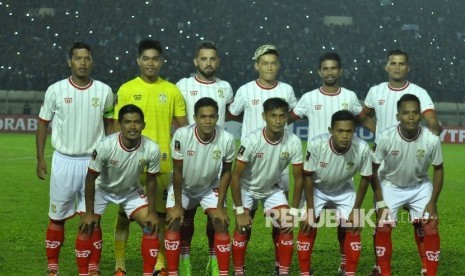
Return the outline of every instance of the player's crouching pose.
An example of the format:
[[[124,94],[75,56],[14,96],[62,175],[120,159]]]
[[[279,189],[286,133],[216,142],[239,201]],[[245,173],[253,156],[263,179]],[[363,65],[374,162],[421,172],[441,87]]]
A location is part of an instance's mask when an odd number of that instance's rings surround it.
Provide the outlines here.
[[[377,262],[383,276],[391,275],[391,262],[392,248],[391,233],[397,219],[398,210],[406,204],[409,209],[410,220],[413,224],[420,221],[424,229],[424,252],[420,252],[426,256],[426,274],[422,269],[422,275],[436,275],[440,251],[440,243],[438,229],[439,220],[436,203],[443,185],[443,163],[440,139],[426,128],[419,125],[421,119],[420,102],[417,96],[410,94],[404,94],[397,103],[397,118],[399,124],[387,129],[379,134],[377,146],[375,153],[375,164],[381,164],[378,174],[385,203],[391,212],[389,216],[380,221],[376,233],[375,242],[377,257]],[[433,179],[432,184],[428,177],[428,167],[433,164]]]
[[[311,256],[319,224],[313,222],[319,222],[321,211],[325,208],[336,209],[336,217],[341,226],[345,228],[346,235],[344,243],[344,253],[346,257],[345,273],[339,268],[338,275],[355,275],[356,269],[361,252],[360,223],[360,208],[367,190],[372,172],[372,159],[370,147],[366,142],[359,138],[354,136],[355,126],[354,115],[346,110],[336,111],[332,116],[329,134],[322,134],[313,138],[308,142],[306,160],[304,164],[304,182],[307,207],[307,217],[301,224],[301,228],[297,240],[297,246],[301,276],[312,275],[311,264]],[[361,178],[359,187],[356,193],[352,178],[360,171]]]
[[[280,185],[281,172],[292,162],[296,189],[302,191],[302,166],[303,162],[301,140],[295,135],[284,130],[288,117],[289,104],[280,98],[270,98],[263,103],[264,111],[262,116],[266,123],[265,127],[250,133],[242,139],[231,181],[231,189],[235,208],[236,226],[233,244],[233,259],[235,275],[245,275],[244,268],[246,249],[252,224],[251,210],[255,209],[259,200],[263,202],[265,214],[271,216],[273,220],[279,223],[280,229],[278,249],[279,259],[279,275],[288,275],[293,253],[293,243],[292,224],[285,221],[289,210],[287,198]],[[301,198],[294,198],[295,206]]]
[[[158,145],[151,140],[141,135],[145,126],[143,112],[139,107],[130,104],[123,107],[119,110],[118,121],[122,131],[105,138],[97,144],[92,156],[86,178],[85,191],[85,210],[78,210],[85,213],[81,219],[79,227],[80,233],[76,242],[76,255],[80,275],[88,275],[83,272],[88,267],[88,258],[92,251],[92,236],[96,228],[100,228],[99,224],[100,218],[108,204],[112,202],[121,205],[128,217],[138,222],[143,231],[141,249],[144,276],[152,275],[157,259],[159,248],[159,241],[157,236],[158,226],[158,217],[155,210],[155,199],[156,175],[159,171],[160,159],[160,151]],[[146,194],[140,183],[139,176],[146,166],[147,168],[147,177]]]
[[[234,137],[219,126],[217,126],[218,116],[218,103],[211,98],[205,97],[200,99],[195,103],[194,110],[195,124],[178,129],[174,134],[171,144],[174,168],[173,173],[173,185],[169,188],[166,208],[168,227],[165,238],[165,251],[169,275],[178,275],[178,270],[180,254],[180,228],[183,218],[184,210],[191,210],[200,204],[213,222],[215,232],[214,239],[214,247],[218,261],[219,275],[228,276],[230,253],[230,237],[228,231],[229,220],[225,203],[226,195],[231,175],[231,168],[234,158],[235,148]],[[191,211],[185,214],[193,214]]]

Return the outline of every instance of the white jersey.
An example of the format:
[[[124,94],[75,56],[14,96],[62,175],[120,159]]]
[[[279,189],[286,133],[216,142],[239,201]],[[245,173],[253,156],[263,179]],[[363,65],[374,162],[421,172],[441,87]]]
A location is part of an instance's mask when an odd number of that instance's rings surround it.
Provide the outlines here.
[[[147,172],[153,174],[159,173],[160,169],[160,150],[158,145],[147,137],[143,136],[140,142],[136,147],[129,149],[124,146],[121,140],[121,133],[119,132],[106,137],[98,143],[93,153],[89,166],[89,171],[101,173],[96,180],[96,186],[108,193],[112,195],[124,195],[142,187],[140,183],[140,175],[147,167]]]
[[[73,83],[71,77],[57,82],[48,87],[46,92],[44,102],[40,110],[39,119],[48,122],[52,121],[52,146],[60,153],[71,156],[77,156],[90,155],[95,147],[95,144],[104,137],[104,129],[103,118],[113,119],[113,96],[111,88],[107,85],[97,80],[92,80],[86,87],[80,87]]]
[[[423,114],[429,110],[434,110],[434,104],[427,92],[422,88],[408,81],[403,88],[394,88],[390,87],[388,82],[384,82],[370,88],[365,100],[365,105],[370,108],[374,109],[376,116],[376,129],[377,133],[382,131],[391,126],[399,124],[396,118],[397,110],[397,101],[405,94],[412,94],[418,97],[420,101],[420,109]]]
[[[353,135],[350,147],[344,152],[337,152],[333,144],[332,136],[328,133],[317,136],[311,139],[307,146],[307,153],[304,168],[304,172],[311,172],[315,187],[325,193],[330,193],[338,190],[348,185],[353,185],[352,179],[357,172],[362,176],[372,176],[372,155],[370,147],[365,141]]]
[[[399,126],[393,126],[378,134],[378,142],[375,153],[375,163],[380,164],[379,173],[379,178],[385,182],[400,187],[404,187],[416,185],[428,181],[428,169],[430,165],[438,166],[443,163],[440,140],[440,138],[432,133],[426,127],[421,127],[418,136],[412,139],[408,139],[402,136],[400,132]]]
[[[272,142],[268,140],[265,134],[265,128],[254,131],[241,140],[241,145],[238,151],[237,162],[246,163],[246,167],[240,180],[241,188],[246,190],[257,198],[263,198],[272,194],[281,189],[280,185],[281,179],[281,174],[286,167],[291,163],[295,166],[301,166],[303,162],[302,149],[302,144],[300,139],[295,134],[285,131],[281,140],[277,142]]]
[[[217,78],[211,82],[202,81],[195,76],[188,78],[184,78],[178,81],[176,85],[181,92],[186,103],[187,111],[187,117],[190,125],[191,124],[195,123],[193,116],[194,116],[194,105],[200,98],[209,97],[213,99],[217,102],[219,109],[218,111],[219,115],[219,119],[217,124],[223,127],[225,126],[226,106],[232,102],[234,96],[232,88],[228,82]]]
[[[277,97],[286,101],[289,105],[290,109],[294,108],[297,102],[293,88],[288,84],[278,81],[275,86],[268,88],[261,86],[257,80],[248,83],[240,87],[235,95],[234,100],[229,107],[229,111],[232,115],[237,116],[244,112],[241,135],[242,139],[250,132],[265,126],[265,122],[262,117],[263,109],[263,104],[267,99]]]
[[[235,148],[235,144],[233,135],[227,132],[219,126],[216,126],[214,135],[210,141],[202,141],[198,136],[196,123],[181,128],[176,131],[171,141],[171,151],[174,162],[182,162],[183,168],[183,192],[190,196],[195,197],[203,193],[207,190],[218,187],[219,183],[219,177],[223,162],[232,163],[234,160]]]
[[[354,114],[355,116],[361,114],[362,107],[355,93],[352,91],[341,87],[336,94],[330,94],[326,93],[320,88],[311,91],[304,94],[300,99],[292,112],[300,118],[307,117],[308,119],[308,142],[312,138],[321,134],[328,133],[328,129],[331,125],[331,118],[334,113],[341,110],[347,110]]]

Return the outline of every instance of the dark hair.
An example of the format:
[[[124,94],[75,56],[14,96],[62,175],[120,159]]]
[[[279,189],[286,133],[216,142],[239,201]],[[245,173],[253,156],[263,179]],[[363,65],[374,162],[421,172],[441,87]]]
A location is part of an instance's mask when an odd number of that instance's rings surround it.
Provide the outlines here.
[[[146,50],[150,49],[154,49],[158,51],[161,56],[161,53],[162,55],[163,49],[160,42],[156,40],[150,39],[144,39],[139,42],[138,48],[138,52],[139,56]]]
[[[74,50],[79,49],[86,49],[91,55],[92,53],[92,51],[90,45],[87,44],[82,42],[76,42],[70,47],[68,55],[69,59],[72,59]]]
[[[318,68],[321,69],[321,65],[323,61],[328,60],[333,60],[337,62],[339,68],[341,67],[341,63],[340,56],[335,52],[328,52],[324,53],[320,56],[319,61]]]
[[[389,57],[393,55],[397,55],[404,56],[405,58],[406,63],[408,66],[409,62],[409,57],[408,53],[400,49],[396,49],[389,51],[388,56],[388,60],[389,58]]]
[[[196,102],[194,106],[194,115],[197,115],[200,108],[208,106],[214,107],[216,111],[217,114],[219,109],[218,106],[218,105],[216,101],[209,97],[203,97]]]
[[[140,116],[142,121],[144,122],[144,115],[142,110],[137,106],[133,104],[129,104],[124,106],[119,110],[118,117],[118,122],[120,122],[121,123],[125,114],[132,113],[138,113]]]
[[[205,49],[211,49],[217,51],[217,47],[216,46],[212,41],[207,41],[205,40],[198,43],[196,51],[196,55],[194,56],[198,57],[200,50]]]
[[[333,127],[337,121],[352,121],[355,125],[355,117],[350,111],[346,110],[341,110],[334,113],[331,118],[331,127]]]
[[[412,94],[405,94],[398,100],[397,105],[397,111],[399,111],[401,106],[403,102],[412,101],[417,103],[419,107],[421,106],[420,101],[418,97]]]
[[[263,104],[264,111],[265,113],[272,110],[279,109],[284,109],[287,113],[289,109],[289,104],[284,100],[280,98],[274,97],[276,98],[270,98],[266,100]]]

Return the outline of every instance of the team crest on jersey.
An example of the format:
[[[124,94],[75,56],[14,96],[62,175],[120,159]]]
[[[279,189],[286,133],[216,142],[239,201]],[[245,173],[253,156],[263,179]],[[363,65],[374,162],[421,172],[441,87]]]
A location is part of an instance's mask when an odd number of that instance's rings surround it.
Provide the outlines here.
[[[165,94],[160,94],[159,97],[159,102],[164,103],[166,103],[167,99],[167,95]]]
[[[378,100],[378,105],[384,105],[385,101],[386,100],[380,99],[382,100]]]
[[[146,164],[147,164],[147,160],[145,159],[140,159],[138,165],[139,163],[139,167],[145,168]]]
[[[213,158],[218,160],[219,159],[221,158],[221,151],[219,150],[214,150],[213,153]]]
[[[329,163],[324,162],[320,162],[319,164],[321,168],[326,168],[328,164]]]
[[[423,159],[425,155],[425,150],[423,149],[419,149],[418,148],[417,153],[416,155],[418,159]]]
[[[94,150],[91,157],[92,160],[95,160],[97,156],[97,152],[98,151]]]
[[[71,104],[72,102],[72,98],[68,97],[69,98],[64,98],[64,102],[67,104]]]
[[[391,153],[392,156],[398,156],[400,152],[399,150],[392,150]]]
[[[100,99],[97,97],[93,97],[92,100],[92,106],[96,107],[100,106]]]
[[[220,89],[219,91],[218,89],[218,97],[220,98],[224,98],[224,91]]]
[[[322,105],[320,104],[316,105],[314,105],[314,109],[317,110],[321,110],[322,109]]]
[[[198,91],[190,91],[190,95],[192,96],[196,96],[198,93]]]
[[[246,149],[245,147],[241,145],[238,151],[238,155],[239,157],[243,156],[244,153]]]
[[[252,101],[251,99],[251,104],[254,105],[258,105],[260,102],[260,100],[258,99],[253,99]]]
[[[342,103],[341,108],[344,110],[348,110],[349,108],[349,107],[348,103]]]
[[[181,149],[180,141],[176,140],[175,139],[174,147],[174,151],[179,152]]]
[[[282,160],[286,160],[289,159],[289,153],[287,152],[282,152],[280,157]]]
[[[346,170],[353,170],[354,168],[354,163],[352,162],[348,162],[346,165]]]
[[[141,100],[142,100],[142,95],[134,95],[134,100],[138,101]]]

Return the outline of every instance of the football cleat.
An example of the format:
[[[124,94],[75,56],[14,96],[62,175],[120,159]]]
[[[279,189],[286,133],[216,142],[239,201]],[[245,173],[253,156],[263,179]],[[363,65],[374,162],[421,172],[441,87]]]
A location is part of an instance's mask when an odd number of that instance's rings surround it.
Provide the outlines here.
[[[210,256],[206,267],[206,276],[219,276],[219,270],[217,258],[214,258]]]
[[[340,266],[338,269],[337,275],[340,276],[345,276],[345,272]]]
[[[428,275],[427,274],[427,270],[425,269],[421,269],[421,274],[419,275],[424,276]]]
[[[87,275],[92,276],[102,276],[102,274],[98,269],[97,271],[89,272],[89,274]]]
[[[190,262],[190,258],[188,257],[184,258],[181,258],[179,264],[179,274],[185,276],[191,276],[192,272],[191,264]]]
[[[119,268],[114,272],[114,276],[124,276],[126,275],[126,271],[125,271],[120,268]]]
[[[153,272],[153,276],[168,276],[169,274],[166,268],[162,268],[161,270],[156,270]]]
[[[56,270],[48,270],[47,272],[47,276],[60,276],[59,272]]]
[[[370,276],[381,276],[381,272],[379,267],[378,267],[376,264],[373,268],[371,273]]]

